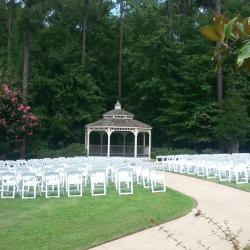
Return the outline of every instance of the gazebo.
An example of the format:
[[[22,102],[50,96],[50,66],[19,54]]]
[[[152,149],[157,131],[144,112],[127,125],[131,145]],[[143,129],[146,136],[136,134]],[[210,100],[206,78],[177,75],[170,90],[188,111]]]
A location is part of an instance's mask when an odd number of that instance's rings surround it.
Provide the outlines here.
[[[97,121],[86,125],[85,132],[85,147],[87,151],[87,156],[105,156],[109,157],[113,156],[136,157],[151,157],[151,133],[152,127],[146,124],[139,121],[133,119],[134,115],[126,111],[121,108],[121,105],[118,100],[114,109],[103,114],[103,118]],[[92,134],[98,134],[94,139]]]

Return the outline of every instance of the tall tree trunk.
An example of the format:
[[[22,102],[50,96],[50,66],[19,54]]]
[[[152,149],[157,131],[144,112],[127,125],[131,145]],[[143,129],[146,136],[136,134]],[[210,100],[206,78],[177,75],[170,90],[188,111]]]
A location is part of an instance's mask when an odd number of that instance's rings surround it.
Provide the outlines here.
[[[183,15],[186,16],[188,12],[188,4],[187,0],[181,0],[180,6],[181,10],[180,10]]]
[[[11,54],[12,38],[12,14],[13,13],[9,12],[8,17],[8,38],[7,53],[7,67],[9,71],[10,69],[11,58]]]
[[[86,53],[86,47],[87,37],[88,21],[88,4],[89,0],[84,0],[85,11],[84,12],[82,28],[82,63],[83,67],[85,65]]]
[[[222,67],[220,67],[217,72],[217,101],[220,106],[222,105],[223,96],[222,95],[223,82],[222,79]],[[216,0],[216,14],[219,15],[221,14],[221,0]],[[219,62],[221,59],[219,56],[218,58]]]
[[[168,18],[168,36],[170,40],[172,36],[172,31],[173,31],[172,27],[173,19],[173,0],[167,0],[166,2],[167,6]]]
[[[8,56],[9,56],[11,48],[12,36],[12,15],[13,14],[9,13],[8,18]]]
[[[228,151],[229,154],[238,153],[239,153],[239,141],[235,140],[236,141],[231,141],[233,142],[229,143],[227,147]]]
[[[23,68],[23,81],[22,90],[22,94],[24,98],[25,102],[27,102],[28,87],[28,83],[29,65],[29,46],[30,48],[29,39],[29,32],[26,30],[24,33],[24,51]]]
[[[28,85],[29,66],[29,51],[30,45],[29,36],[29,32],[26,30],[24,33],[24,50],[23,69],[23,80],[22,91],[22,95],[24,99],[24,102],[27,103]],[[26,138],[24,137],[21,142],[20,149],[20,158],[25,158],[26,152]]]
[[[121,103],[121,99],[122,93],[121,95],[122,89],[122,72],[123,54],[123,24],[124,6],[124,1],[122,0],[120,0],[120,40],[119,57],[119,61],[118,78],[118,98]]]
[[[222,67],[220,67],[217,72],[216,75],[217,94],[217,101],[220,107],[221,109],[222,107],[222,103],[223,99],[222,92],[223,85],[222,76]],[[221,14],[221,0],[215,0],[216,14],[219,15]],[[223,143],[219,143],[219,152],[223,152],[224,147],[225,146],[221,144]],[[221,56],[219,55],[217,60],[219,61],[221,60]]]

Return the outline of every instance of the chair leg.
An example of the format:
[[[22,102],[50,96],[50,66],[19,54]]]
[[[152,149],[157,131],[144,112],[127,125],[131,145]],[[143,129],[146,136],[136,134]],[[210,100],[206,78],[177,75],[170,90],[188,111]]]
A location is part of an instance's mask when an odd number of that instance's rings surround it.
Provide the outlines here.
[[[60,197],[60,184],[57,185],[58,189],[58,197]]]

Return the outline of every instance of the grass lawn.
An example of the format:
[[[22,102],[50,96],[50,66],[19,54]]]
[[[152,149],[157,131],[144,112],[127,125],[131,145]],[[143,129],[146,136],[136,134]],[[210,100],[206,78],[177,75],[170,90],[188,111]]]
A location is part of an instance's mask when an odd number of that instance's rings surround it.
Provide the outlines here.
[[[34,200],[23,200],[19,197],[14,199],[4,199],[0,200],[0,249],[7,250],[28,250],[49,249],[53,250],[60,249],[87,249],[94,246],[135,232],[179,217],[190,211],[197,204],[193,199],[168,188],[166,193],[152,193],[138,186],[134,186],[134,194],[126,196],[119,196],[110,184],[107,196],[91,197],[90,190],[86,190],[84,197],[69,198],[65,197],[49,199],[39,197]]]
[[[189,174],[183,174],[183,175],[196,178],[201,179],[208,181],[214,182],[220,184],[227,186],[228,186],[238,189],[248,192],[250,192],[250,183],[240,184],[238,184],[234,181],[230,183],[231,182],[225,181],[220,181],[219,179],[215,179],[213,178],[209,179],[205,177]]]

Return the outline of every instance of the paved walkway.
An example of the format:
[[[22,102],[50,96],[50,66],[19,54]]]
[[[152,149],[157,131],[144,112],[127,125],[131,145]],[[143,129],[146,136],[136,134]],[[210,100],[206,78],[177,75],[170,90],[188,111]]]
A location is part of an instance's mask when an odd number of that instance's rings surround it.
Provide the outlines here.
[[[195,198],[198,203],[198,208],[211,217],[215,218],[215,220],[222,224],[227,220],[234,231],[236,231],[242,228],[243,230],[240,237],[241,244],[246,246],[250,239],[250,193],[228,187],[214,183],[190,177],[170,173],[166,173],[166,178],[167,186],[176,190],[182,192]],[[217,236],[212,233],[214,227],[206,222],[203,218],[196,218],[193,211],[185,216],[176,220],[163,224],[164,228],[173,234],[179,240],[183,242],[188,249],[196,250],[205,249],[197,242],[201,241],[203,245],[210,246],[210,250],[227,250],[232,249],[229,243],[219,240]],[[92,249],[95,250],[169,250],[184,249],[176,245],[172,239],[167,239],[166,234],[158,230],[158,227],[154,227],[122,238],[102,245]]]

